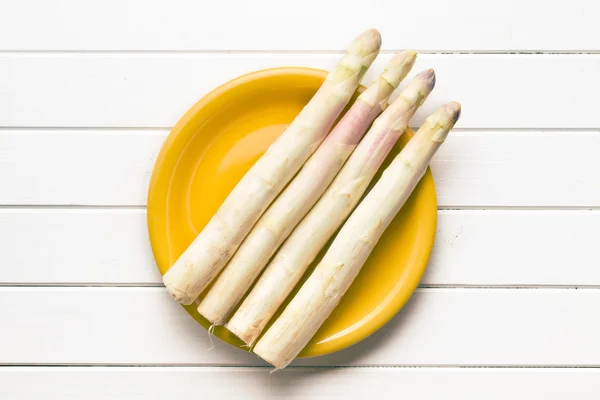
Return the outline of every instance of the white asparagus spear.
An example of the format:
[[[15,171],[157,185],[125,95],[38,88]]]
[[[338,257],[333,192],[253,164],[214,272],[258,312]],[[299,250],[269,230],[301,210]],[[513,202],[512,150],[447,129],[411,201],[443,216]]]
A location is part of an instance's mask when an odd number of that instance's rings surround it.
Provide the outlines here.
[[[362,93],[288,186],[267,210],[252,229],[228,264],[198,306],[198,312],[214,325],[221,325],[225,322],[234,308],[243,297],[276,250],[324,192],[355,148],[372,122],[387,105],[387,101],[394,90],[408,73],[415,61],[416,54],[413,50],[401,52],[391,59],[381,76]]]
[[[356,205],[384,160],[405,129],[410,119],[418,107],[426,98],[435,85],[435,75],[433,70],[426,70],[415,77],[388,108],[377,119],[330,186],[308,214],[298,225],[277,253],[247,297],[226,326],[233,333],[249,345],[253,344],[268,322],[300,279],[310,264],[350,213]]]
[[[322,86],[280,137],[276,140],[244,176],[228,196],[215,214],[196,238],[163,277],[164,284],[173,297],[182,304],[191,304],[214,278],[233,255],[242,241],[265,210],[316,149],[329,131],[357,88],[362,77],[377,56],[381,43],[379,31],[369,30],[357,37],[353,42],[334,70],[330,72]]]
[[[406,201],[424,174],[432,157],[460,116],[460,104],[450,103],[439,109],[426,120],[424,124],[384,172],[381,178],[348,219],[321,261],[309,278],[281,315],[259,341],[254,349],[255,353],[279,369],[285,368],[306,345],[337,305],[365,262],[380,237]]]

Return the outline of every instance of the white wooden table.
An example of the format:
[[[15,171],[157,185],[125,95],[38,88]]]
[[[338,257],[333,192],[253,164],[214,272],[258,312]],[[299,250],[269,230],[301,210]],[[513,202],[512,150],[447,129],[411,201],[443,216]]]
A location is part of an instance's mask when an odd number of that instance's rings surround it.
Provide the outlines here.
[[[1,0],[0,13],[0,399],[176,399],[180,398],[335,399],[600,399],[600,25],[600,3],[593,0],[552,1],[534,0],[329,1],[155,1]],[[433,162],[439,202],[439,223],[434,254],[420,288],[400,314],[374,336],[339,354],[299,362],[275,374],[254,356],[216,341],[212,350],[208,335],[164,291],[149,247],[145,219],[147,187],[153,163],[167,133],[185,110],[212,88],[240,74],[267,67],[294,65],[331,68],[353,36],[371,26],[383,32],[384,50],[365,81],[369,81],[396,50],[411,47],[422,52],[414,69],[436,68],[438,87],[411,125],[418,126],[426,114],[445,101],[460,100],[464,116]]]

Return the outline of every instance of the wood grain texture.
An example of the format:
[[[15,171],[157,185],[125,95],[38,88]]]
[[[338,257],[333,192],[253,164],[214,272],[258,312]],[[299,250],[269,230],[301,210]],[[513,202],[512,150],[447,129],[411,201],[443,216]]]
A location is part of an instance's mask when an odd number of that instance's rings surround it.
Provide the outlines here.
[[[432,161],[439,206],[452,208],[508,206],[581,207],[600,207],[600,183],[596,177],[596,171],[600,170],[600,159],[596,155],[600,142],[600,133],[571,131],[468,131],[451,133]],[[4,183],[0,198],[1,205],[78,205],[143,206],[146,202],[148,185],[156,157],[166,136],[167,131],[153,130],[24,130],[0,130],[0,181]],[[566,154],[578,156],[563,162]]]
[[[600,240],[600,211],[499,210],[441,210],[438,214],[436,241],[428,268],[421,282],[423,285],[526,286],[546,285],[569,286],[600,285],[600,250],[596,245]],[[115,209],[0,209],[0,250],[5,268],[0,268],[0,285],[163,285],[151,252],[147,231],[145,210]]]
[[[242,74],[265,68],[285,66],[303,66],[330,70],[340,58],[340,54],[291,53],[213,54],[103,54],[0,54],[0,127],[172,127],[189,107],[215,87]],[[417,126],[438,106],[449,101],[460,100],[464,112],[456,127],[471,128],[597,128],[600,124],[600,115],[594,106],[600,103],[600,54],[558,55],[423,54],[419,57],[413,69],[414,73],[427,68],[435,68],[437,77],[436,88],[410,124]],[[369,83],[380,73],[392,54],[383,54],[378,57],[363,81]]]
[[[1,2],[0,49],[21,50],[341,50],[363,29],[375,27],[382,31],[385,50],[411,47],[428,50],[503,50],[507,51],[530,50],[597,50],[600,31],[595,17],[600,9],[596,1],[572,0],[567,8],[561,3],[549,3],[542,0],[489,2],[470,0],[415,2],[403,2],[400,6],[394,0],[375,0],[366,5],[358,0],[325,2],[316,0],[306,0],[294,7],[275,0],[216,2],[199,2],[191,0],[178,0],[169,2],[134,0],[89,1],[84,3],[74,0],[22,0]],[[332,17],[336,28],[331,30]]]
[[[542,289],[419,289],[401,313],[377,333],[348,350],[322,357],[297,361],[293,365],[312,366],[374,365],[465,366],[485,365],[490,366],[599,366],[600,354],[600,315],[597,311],[600,290]],[[4,324],[0,334],[0,364],[136,364],[264,365],[255,355],[232,347],[216,339],[212,347],[207,331],[202,328],[161,288],[39,288],[0,288],[0,315]]]
[[[285,399],[290,400],[311,399],[386,400],[400,395],[413,400],[444,399],[478,400],[484,397],[488,400],[523,399],[534,400],[596,400],[600,392],[600,369],[586,369],[476,368],[472,369],[446,368],[292,368],[269,375],[269,368],[166,368],[162,367],[146,368],[97,367],[93,368],[71,367],[24,367],[20,368],[0,368],[0,397],[13,400],[28,400],[40,398],[48,400],[96,400],[110,398],[114,400],[155,400],[176,397],[197,398],[200,387],[203,398],[249,399]]]

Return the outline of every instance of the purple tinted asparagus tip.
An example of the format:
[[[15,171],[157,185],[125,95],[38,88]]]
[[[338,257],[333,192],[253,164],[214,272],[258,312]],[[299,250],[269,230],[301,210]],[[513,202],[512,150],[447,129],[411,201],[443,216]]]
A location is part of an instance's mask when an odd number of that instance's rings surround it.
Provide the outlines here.
[[[460,103],[456,102],[452,102],[450,103],[449,103],[445,106],[451,114],[452,116],[453,124],[457,122],[461,115],[461,107]]]
[[[429,92],[434,88],[436,82],[436,78],[435,73],[433,69],[428,69],[419,73],[415,78],[416,79],[420,79],[424,81]]]

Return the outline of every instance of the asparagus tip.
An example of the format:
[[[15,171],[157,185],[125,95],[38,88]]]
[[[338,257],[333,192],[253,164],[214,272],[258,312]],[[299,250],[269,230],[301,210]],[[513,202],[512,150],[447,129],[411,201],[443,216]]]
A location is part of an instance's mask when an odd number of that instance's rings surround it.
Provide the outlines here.
[[[384,69],[384,71],[380,77],[389,84],[392,90],[395,89],[411,70],[415,62],[417,54],[414,50],[404,50],[394,55],[387,64]],[[387,104],[391,91],[388,96],[381,101],[386,104]]]
[[[360,34],[355,40],[355,43],[357,43],[365,54],[369,54],[379,50],[381,46],[381,36],[378,30],[374,29],[370,29]]]
[[[445,139],[449,131],[452,129],[459,118],[461,113],[461,105],[457,102],[452,102],[441,106],[438,110],[428,117],[427,121],[430,127],[436,127],[432,136],[432,140],[441,144]]]
[[[456,102],[451,102],[447,104],[446,103],[445,107],[450,115],[451,116],[452,124],[453,125],[457,122],[460,117],[461,113],[461,107],[460,103]]]
[[[418,53],[413,50],[405,50],[395,54],[389,62],[387,66],[397,66],[408,65],[412,66],[417,58]]]
[[[436,81],[435,71],[432,69],[428,69],[419,73],[415,78],[420,80],[423,81],[425,87],[427,88],[428,92],[432,91],[435,85]]]

